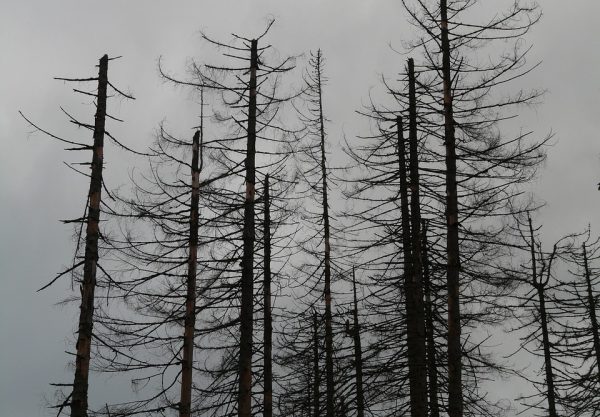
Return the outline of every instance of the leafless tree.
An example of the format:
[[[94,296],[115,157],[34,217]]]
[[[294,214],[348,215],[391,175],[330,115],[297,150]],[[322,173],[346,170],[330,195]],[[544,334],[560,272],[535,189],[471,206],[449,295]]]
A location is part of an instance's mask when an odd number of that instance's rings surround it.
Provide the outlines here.
[[[90,178],[89,192],[86,201],[86,212],[83,217],[63,222],[68,223],[77,223],[81,225],[78,235],[77,248],[73,265],[59,274],[49,283],[39,290],[46,289],[61,277],[70,273],[79,280],[81,299],[76,344],[74,380],[72,384],[53,384],[60,386],[71,386],[72,390],[60,405],[56,406],[59,416],[65,406],[70,406],[72,417],[88,417],[88,397],[90,358],[94,335],[93,330],[97,287],[110,284],[111,279],[109,275],[101,276],[105,272],[99,262],[99,241],[103,237],[100,228],[100,215],[103,202],[102,200],[104,157],[104,140],[105,136],[120,147],[131,151],[106,130],[106,118],[122,121],[106,113],[109,86],[116,94],[129,99],[134,98],[118,89],[108,80],[108,62],[112,59],[105,55],[100,59],[98,76],[87,78],[55,78],[62,81],[76,83],[97,82],[97,89],[95,93],[75,88],[73,90],[77,93],[93,97],[96,110],[93,124],[81,122],[61,108],[68,117],[70,122],[76,126],[93,132],[93,144],[89,145],[64,139],[40,128],[20,113],[30,125],[54,139],[74,147],[66,148],[70,151],[92,150],[92,163],[82,163],[78,165],[89,165],[91,170],[89,175],[81,172],[69,164],[72,169]],[[79,245],[82,238],[84,223],[86,227],[83,254],[79,254]],[[77,271],[83,265],[83,274],[79,275]]]

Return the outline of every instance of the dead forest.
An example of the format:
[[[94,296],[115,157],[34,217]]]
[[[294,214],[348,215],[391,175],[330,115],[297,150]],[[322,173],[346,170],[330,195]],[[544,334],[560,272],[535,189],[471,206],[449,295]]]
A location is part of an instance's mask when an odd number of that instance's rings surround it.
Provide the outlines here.
[[[171,416],[242,417],[494,417],[499,416],[600,417],[600,239],[589,226],[548,241],[539,213],[544,204],[532,188],[556,140],[552,133],[529,130],[519,112],[543,101],[544,90],[526,87],[540,69],[527,38],[543,16],[541,7],[529,1],[516,0],[496,5],[474,0],[400,0],[413,37],[404,40],[395,64],[374,81],[382,94],[371,94],[368,86],[347,86],[364,94],[351,116],[369,128],[332,135],[332,109],[339,104],[326,91],[338,74],[329,70],[327,49],[299,51],[289,57],[279,51],[285,30],[270,18],[260,32],[217,37],[208,29],[200,34],[196,56],[158,57],[153,70],[159,82],[180,93],[182,102],[197,115],[182,127],[165,120],[146,120],[155,132],[144,147],[112,132],[129,121],[118,116],[116,107],[143,106],[152,93],[127,90],[128,80],[113,78],[113,68],[128,66],[128,58],[106,54],[89,63],[89,74],[47,75],[89,104],[75,111],[61,107],[56,122],[74,127],[69,138],[38,122],[38,114],[19,109],[24,128],[37,132],[33,141],[50,140],[65,149],[70,175],[90,185],[80,204],[60,220],[73,230],[73,248],[73,258],[63,260],[64,268],[39,278],[39,292],[58,285],[71,286],[61,301],[77,307],[77,322],[62,324],[73,329],[73,344],[64,358],[73,379],[49,381],[48,415],[81,417]],[[126,401],[100,396],[91,375],[127,380]],[[104,179],[124,154],[129,175],[116,185]],[[508,399],[501,393],[503,384],[522,386],[522,394]],[[170,61],[186,61],[186,71],[173,70]],[[597,192],[592,178],[587,192]]]

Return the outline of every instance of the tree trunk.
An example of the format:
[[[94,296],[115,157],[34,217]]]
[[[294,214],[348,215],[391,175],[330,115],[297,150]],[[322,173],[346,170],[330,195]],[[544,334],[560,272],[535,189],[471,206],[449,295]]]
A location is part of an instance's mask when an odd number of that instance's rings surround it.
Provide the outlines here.
[[[195,312],[196,308],[196,278],[197,262],[199,215],[199,185],[200,163],[199,165],[200,139],[201,131],[197,131],[193,137],[191,175],[192,175],[192,189],[190,213],[189,248],[187,279],[186,309],[184,323],[183,353],[180,402],[179,413],[180,417],[191,417],[191,412],[192,373],[193,367],[194,333],[196,316]]]
[[[322,188],[323,219],[324,229],[324,287],[325,309],[325,336],[326,370],[326,417],[334,417],[335,409],[335,401],[333,351],[332,315],[331,278],[331,270],[330,227],[329,218],[327,174],[325,147],[325,135],[322,99],[321,68],[321,51],[317,51],[317,64],[316,69],[317,73],[319,114],[319,120],[321,160]]]
[[[410,325],[414,322],[414,298],[411,294],[411,281],[413,274],[412,248],[411,239],[411,218],[409,210],[408,189],[406,166],[406,153],[402,119],[399,115],[396,120],[398,145],[397,149],[398,153],[399,171],[401,220],[402,234],[403,264],[403,277],[402,281],[405,298],[407,337],[408,365],[410,396],[411,413],[416,409],[413,405],[413,398],[415,391],[413,384],[416,379],[415,375],[414,346],[414,332]]]
[[[353,321],[353,330],[352,334],[354,341],[354,345],[356,381],[356,395],[357,417],[364,417],[364,404],[363,381],[363,372],[362,353],[360,333],[360,327],[358,317],[358,306],[356,286],[355,272],[353,267],[353,292],[354,298]]]
[[[545,302],[544,286],[540,283],[537,288],[539,303],[539,310],[540,314],[543,340],[544,356],[546,380],[549,417],[557,417],[553,370],[552,366],[552,362],[550,349],[549,334],[546,311]]]
[[[548,329],[544,290],[545,286],[541,276],[538,276],[535,252],[535,240],[531,217],[528,217],[531,241],[530,242],[530,249],[532,264],[532,284],[537,291],[539,304],[539,311],[541,323],[545,371],[546,376],[547,396],[549,417],[557,417],[553,372]]]
[[[313,372],[314,376],[313,387],[313,403],[314,417],[320,417],[320,388],[319,390],[320,382],[320,375],[319,352],[319,346],[318,323],[318,318],[316,310],[313,314]]]
[[[408,284],[411,273],[412,266],[411,253],[411,241],[410,218],[408,196],[408,189],[406,169],[406,153],[403,132],[403,124],[402,119],[399,115],[396,120],[398,147],[397,145],[399,168],[400,196],[402,243],[403,253],[403,269],[404,267],[403,280],[406,302],[407,317],[411,310],[409,307],[411,300],[408,296]]]
[[[96,283],[96,276],[98,257],[99,224],[102,182],[103,158],[103,148],[107,99],[108,73],[108,56],[104,55],[100,60],[99,66],[97,104],[93,137],[93,154],[91,166],[91,177],[88,197],[89,201],[87,220],[83,281],[80,287],[81,295],[81,301],[76,350],[76,363],[71,403],[71,417],[87,417],[88,403],[88,382],[94,308],[94,294]]]
[[[264,312],[263,316],[264,324],[264,393],[263,397],[264,417],[272,417],[272,328],[271,305],[271,246],[270,223],[270,204],[269,175],[266,175],[265,181],[264,200],[264,263]]]
[[[244,208],[243,250],[241,288],[240,337],[239,378],[238,411],[238,417],[251,417],[252,357],[253,319],[253,273],[255,230],[255,210],[254,206],[255,190],[255,163],[256,129],[257,71],[258,63],[257,40],[252,40],[251,49],[248,116],[247,139],[247,149],[245,161],[245,182],[246,188]]]
[[[411,397],[411,417],[427,417],[427,384],[425,334],[422,279],[421,248],[420,223],[421,223],[420,208],[419,177],[418,150],[417,121],[416,98],[416,84],[414,70],[414,61],[409,58],[408,63],[409,91],[409,162],[411,201],[411,242],[412,254],[411,258],[412,264],[409,285],[410,289],[407,296],[412,298],[411,304],[413,311],[408,317],[408,325],[409,345],[408,349]]]
[[[439,417],[438,383],[437,376],[436,353],[434,334],[433,305],[431,299],[431,285],[429,271],[427,233],[427,226],[425,220],[423,220],[421,229],[422,239],[422,255],[423,277],[423,285],[425,297],[426,342],[427,344],[427,371],[429,382],[428,392],[429,396],[429,403],[430,417]]]
[[[456,178],[457,174],[455,129],[453,115],[453,109],[451,68],[451,53],[448,26],[447,0],[440,0],[442,66],[443,92],[444,133],[446,176],[446,183],[447,261],[448,317],[448,409],[449,417],[463,417],[462,377],[461,372],[462,367],[460,301],[460,284],[459,277],[460,267],[458,205],[457,183]]]

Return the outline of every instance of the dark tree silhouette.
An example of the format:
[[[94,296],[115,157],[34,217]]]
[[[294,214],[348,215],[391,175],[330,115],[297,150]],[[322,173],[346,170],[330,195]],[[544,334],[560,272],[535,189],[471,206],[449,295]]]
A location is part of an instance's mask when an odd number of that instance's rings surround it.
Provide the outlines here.
[[[132,151],[120,143],[116,138],[106,131],[106,118],[117,119],[107,114],[107,92],[110,87],[116,94],[129,99],[134,97],[122,92],[111,84],[108,79],[108,65],[110,58],[106,55],[100,58],[98,76],[87,78],[55,78],[59,80],[76,83],[87,82],[97,82],[97,92],[93,93],[78,89],[72,89],[78,93],[94,97],[96,110],[93,125],[81,122],[61,108],[75,126],[93,131],[93,145],[89,145],[63,139],[40,128],[20,113],[30,125],[56,140],[73,146],[69,151],[92,150],[92,160],[90,164],[91,174],[84,174],[90,178],[89,192],[86,201],[86,212],[84,217],[72,220],[65,220],[64,223],[81,223],[78,240],[82,237],[83,224],[86,224],[84,252],[82,257],[76,249],[74,265],[56,276],[51,282],[39,290],[47,288],[63,276],[70,273],[77,277],[77,269],[83,265],[83,275],[79,278],[81,299],[76,343],[74,380],[72,384],[53,384],[60,386],[72,386],[72,390],[60,405],[56,406],[59,416],[65,406],[70,406],[72,417],[87,417],[89,408],[88,403],[90,356],[94,335],[93,331],[95,303],[95,293],[99,283],[98,269],[105,272],[99,262],[100,218],[102,199],[104,156],[104,137],[108,137],[121,148]],[[110,282],[111,278],[107,275],[104,279]],[[78,170],[70,166],[76,171],[81,174]]]
[[[560,285],[555,276],[558,262],[566,260],[572,251],[578,235],[572,234],[562,237],[554,243],[551,252],[544,251],[539,235],[540,227],[535,228],[529,212],[525,221],[517,218],[515,228],[522,245],[522,249],[530,259],[522,265],[522,269],[514,272],[514,279],[521,281],[526,285],[526,289],[522,295],[517,292],[512,296],[518,301],[518,306],[523,309],[521,316],[514,311],[521,325],[516,330],[524,329],[525,333],[521,338],[520,348],[525,350],[543,359],[542,372],[544,376],[543,384],[533,378],[525,377],[537,390],[535,394],[518,398],[529,408],[540,409],[545,414],[554,417],[561,415],[558,408],[561,396],[557,384],[557,372],[561,373],[557,367],[565,364],[557,344],[556,330],[558,321],[558,311],[556,307],[555,295]],[[545,407],[542,402],[546,403]]]
[[[560,279],[561,284],[556,296],[556,307],[560,320],[555,332],[557,339],[555,345],[560,352],[560,357],[566,361],[567,365],[563,371],[557,375],[557,385],[562,391],[561,403],[570,415],[577,416],[594,416],[600,412],[600,402],[596,394],[600,388],[600,333],[598,321],[599,283],[597,264],[599,247],[598,240],[592,241],[589,236],[581,245],[581,250],[573,250],[570,254],[569,264],[575,267],[572,280]]]
[[[331,185],[330,172],[327,161],[327,138],[325,124],[327,120],[324,114],[323,95],[324,86],[327,80],[324,74],[324,57],[319,49],[309,60],[309,68],[304,75],[305,87],[303,93],[303,108],[298,107],[301,119],[305,126],[305,136],[298,150],[298,157],[300,161],[301,187],[299,194],[307,199],[304,216],[307,233],[300,244],[309,259],[298,269],[299,273],[307,276],[309,296],[314,297],[314,289],[321,286],[324,302],[324,324],[325,386],[326,390],[325,409],[326,417],[335,417],[335,398],[336,394],[334,370],[334,338],[332,304],[332,281],[334,274],[334,267],[332,259],[332,230],[330,214],[330,199],[329,194]],[[313,302],[309,301],[309,311],[313,308]],[[309,282],[312,277],[317,279],[316,283]],[[316,264],[310,264],[313,259]]]

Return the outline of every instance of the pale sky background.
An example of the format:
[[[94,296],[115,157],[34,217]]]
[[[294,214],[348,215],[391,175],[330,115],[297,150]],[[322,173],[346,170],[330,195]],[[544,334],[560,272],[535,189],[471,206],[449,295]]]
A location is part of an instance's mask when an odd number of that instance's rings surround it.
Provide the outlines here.
[[[324,98],[328,117],[332,121],[329,132],[333,148],[344,132],[348,137],[368,132],[355,111],[366,101],[370,89],[380,91],[379,74],[392,77],[402,70],[406,57],[389,48],[401,49],[401,40],[413,37],[399,0],[330,0],[144,1],[140,0],[91,2],[78,0],[32,1],[0,0],[0,75],[0,213],[0,417],[30,417],[55,415],[53,411],[44,408],[44,395],[51,396],[50,382],[72,382],[72,373],[67,364],[78,306],[58,307],[54,304],[68,293],[68,278],[42,293],[34,292],[71,261],[74,248],[71,226],[61,224],[57,220],[81,216],[88,184],[61,163],[89,159],[89,155],[63,152],[61,145],[32,130],[17,114],[19,109],[45,128],[76,140],[91,141],[91,133],[71,129],[59,105],[90,121],[94,111],[85,97],[71,93],[71,85],[51,79],[56,76],[95,77],[97,60],[105,53],[124,58],[110,63],[109,80],[137,96],[134,102],[111,100],[108,111],[127,121],[122,127],[110,122],[106,128],[130,146],[142,149],[150,143],[158,123],[165,118],[181,132],[189,132],[198,109],[185,90],[175,91],[158,78],[156,62],[161,54],[167,67],[183,75],[187,58],[194,56],[201,61],[199,29],[218,39],[229,40],[231,31],[248,36],[261,32],[269,16],[277,19],[268,40],[283,54],[298,54],[322,48],[327,60],[328,87]],[[548,89],[542,105],[523,113],[519,123],[540,133],[555,132],[555,146],[549,150],[548,160],[533,187],[539,199],[548,202],[539,219],[549,241],[566,232],[582,230],[588,223],[596,223],[600,201],[600,137],[600,29],[596,20],[600,13],[598,0],[540,0],[544,15],[527,40],[534,45],[530,61],[543,60],[541,67],[527,81],[532,87]],[[113,187],[126,182],[127,160],[118,157],[116,148],[108,143],[105,153],[110,169],[106,183]],[[93,380],[92,403],[101,404],[104,398],[123,396],[119,381],[101,378]],[[495,0],[481,0],[494,8]]]

